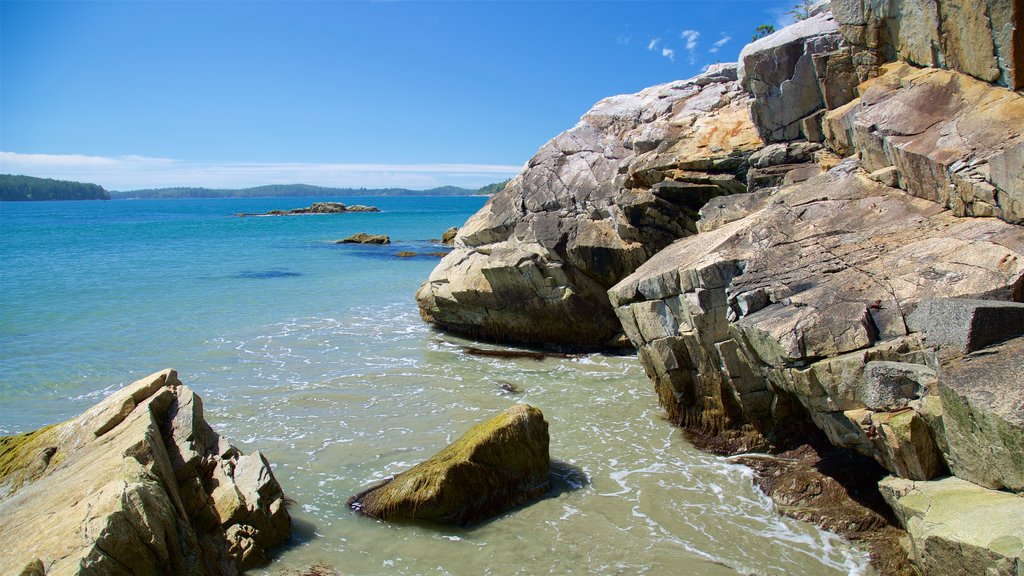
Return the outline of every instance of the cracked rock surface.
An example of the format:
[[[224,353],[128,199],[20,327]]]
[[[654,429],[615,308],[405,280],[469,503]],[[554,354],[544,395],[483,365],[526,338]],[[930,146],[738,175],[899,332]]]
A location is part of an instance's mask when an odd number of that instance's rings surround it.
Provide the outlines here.
[[[203,418],[202,400],[179,381],[174,370],[163,370],[119,390],[75,419],[22,435],[0,438],[0,545],[0,574],[30,573],[92,575],[172,574],[193,575],[230,575],[266,561],[266,550],[289,539],[290,523],[283,494],[266,460],[260,452],[244,455],[213,431]]]
[[[752,204],[749,215],[671,245],[609,291],[617,314],[672,418],[689,429],[732,439],[725,452],[767,447],[777,438],[797,431],[805,413],[834,443],[872,455],[890,470],[919,479],[930,478],[942,470],[940,453],[916,411],[872,413],[876,400],[865,396],[864,367],[871,360],[938,366],[920,336],[907,328],[906,317],[922,299],[943,296],[1009,300],[1024,278],[1024,229],[995,219],[961,219],[934,203],[911,196],[872,180],[852,159],[804,183],[786,187],[762,203]]]
[[[762,145],[747,110],[750,98],[736,83],[736,65],[723,65],[691,80],[656,86],[635,94],[610,97],[598,103],[572,128],[545,144],[514,179],[459,230],[452,253],[445,257],[416,295],[424,320],[448,330],[475,338],[540,345],[605,346],[621,331],[605,291],[671,241],[696,232],[697,210],[712,197],[743,191],[747,156]]]

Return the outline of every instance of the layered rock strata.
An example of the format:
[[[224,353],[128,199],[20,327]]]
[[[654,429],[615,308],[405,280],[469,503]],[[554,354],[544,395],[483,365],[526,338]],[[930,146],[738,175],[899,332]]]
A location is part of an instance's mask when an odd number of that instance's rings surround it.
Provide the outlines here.
[[[712,197],[744,191],[747,155],[762,145],[747,110],[751,98],[736,84],[736,66],[719,66],[692,80],[653,87],[636,94],[606,98],[587,112],[575,127],[546,143],[521,172],[458,231],[452,253],[445,257],[416,295],[423,318],[436,326],[471,337],[542,345],[605,346],[621,332],[605,291],[671,241],[696,232],[697,210]]]
[[[784,188],[744,217],[670,245],[609,292],[618,315],[674,421],[707,434],[737,434],[732,450],[762,446],[805,413],[836,443],[874,455],[891,470],[926,480],[942,469],[926,427],[877,400],[878,393],[863,382],[865,364],[873,359],[929,365],[937,362],[920,337],[907,328],[906,317],[920,300],[936,296],[1010,298],[1024,276],[1024,229],[992,219],[959,219],[937,205],[875,182],[852,159],[804,183]],[[920,399],[916,390],[904,402]],[[862,423],[878,433],[862,432]]]
[[[119,390],[75,419],[25,434],[0,439],[0,551],[0,573],[108,575],[147,574],[231,575],[267,560],[267,550],[288,540],[291,528],[283,493],[265,457],[257,451],[246,456],[211,429],[204,419],[201,399],[179,381],[174,370],[161,371]]]
[[[927,199],[949,208],[961,216],[993,216],[1017,224],[1024,222],[1024,134],[1021,129],[1021,120],[1024,116],[1024,96],[984,83],[954,71],[916,68],[900,63],[881,66],[879,77],[860,86],[861,97],[826,114],[824,130],[830,146],[842,156],[856,152],[864,169],[872,173],[893,167],[897,185],[912,195]]]

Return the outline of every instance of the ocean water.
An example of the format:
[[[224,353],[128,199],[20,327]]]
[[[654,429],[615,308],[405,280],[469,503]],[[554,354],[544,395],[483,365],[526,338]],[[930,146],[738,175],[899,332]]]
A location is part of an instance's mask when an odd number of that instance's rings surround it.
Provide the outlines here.
[[[338,198],[333,200],[379,206],[384,212],[239,219],[232,214],[308,206],[309,198],[0,203],[0,434],[13,434],[72,417],[121,386],[167,366],[203,397],[208,421],[244,451],[262,450],[274,464],[276,477],[293,500],[294,537],[260,575],[322,562],[348,574],[566,574],[817,575],[869,573],[865,554],[836,536],[776,515],[769,500],[755,489],[748,469],[693,449],[663,417],[649,383],[635,358],[597,355],[542,360],[483,357],[467,354],[464,345],[479,345],[433,331],[420,321],[412,295],[438,261],[433,257],[397,258],[396,251],[438,251],[431,239],[469,218],[484,198]],[[476,423],[518,401],[539,407],[549,422],[558,483],[547,498],[470,529],[384,523],[357,516],[344,505],[350,495],[429,456]],[[390,234],[391,246],[336,245],[332,241],[360,231]],[[510,382],[522,391],[513,395],[501,387]]]

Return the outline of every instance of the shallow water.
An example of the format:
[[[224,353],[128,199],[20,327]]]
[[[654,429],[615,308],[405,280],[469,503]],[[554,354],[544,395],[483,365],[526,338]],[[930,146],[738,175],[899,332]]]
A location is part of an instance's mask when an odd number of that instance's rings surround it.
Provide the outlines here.
[[[479,198],[360,198],[341,201],[379,205],[384,213],[238,219],[230,214],[309,205],[310,199],[272,199],[0,204],[0,435],[71,417],[130,380],[170,365],[204,398],[208,420],[245,451],[263,450],[294,505],[295,537],[262,574],[321,562],[351,574],[807,574],[865,573],[866,555],[833,535],[774,514],[770,501],[753,488],[749,470],[693,449],[663,418],[649,383],[635,358],[592,355],[572,358],[506,359],[470,355],[461,347],[470,343],[429,330],[419,319],[412,296],[437,260],[395,258],[397,250],[436,250],[428,239],[463,221],[484,201]],[[423,460],[478,422],[519,401],[541,408],[550,425],[552,457],[557,460],[558,486],[547,498],[470,530],[383,523],[357,516],[344,505],[348,497],[372,483]],[[391,234],[393,246],[337,246],[330,241],[360,231]],[[507,382],[522,391],[516,395],[501,389]]]

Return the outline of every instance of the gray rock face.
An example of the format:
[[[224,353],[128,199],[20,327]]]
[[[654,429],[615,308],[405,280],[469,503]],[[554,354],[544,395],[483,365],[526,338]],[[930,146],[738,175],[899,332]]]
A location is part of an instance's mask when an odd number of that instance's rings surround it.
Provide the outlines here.
[[[878,390],[864,384],[864,365],[872,359],[938,366],[919,336],[907,330],[905,311],[933,295],[986,295],[1009,298],[1024,273],[1024,229],[992,219],[958,219],[938,206],[871,180],[850,160],[801,184],[785,187],[744,217],[670,245],[609,291],[613,305],[673,420],[698,431],[714,434],[739,430],[738,445],[756,443],[755,432],[770,439],[805,413],[836,443],[872,455],[891,470],[926,478],[942,469],[941,459],[922,416],[908,418],[873,414],[868,405],[879,403],[879,395],[859,396],[864,390]]]
[[[927,395],[937,385],[937,376],[935,370],[923,365],[882,361],[870,361],[865,365],[863,387],[856,392],[856,396],[871,410],[880,411],[888,411],[906,407],[911,400],[915,400]]]
[[[744,46],[740,54],[739,82],[756,98],[751,107],[751,116],[765,142],[775,142],[798,139],[802,136],[801,122],[825,106],[817,71],[828,74],[828,63],[824,60],[816,70],[814,54],[822,55],[838,50],[842,42],[837,23],[829,12],[825,11]],[[829,90],[830,98],[837,105],[845,103],[837,90]],[[829,86],[833,86],[839,73],[834,71]]]
[[[986,487],[1024,492],[1024,338],[1017,339],[971,354],[949,360],[943,364],[939,387],[942,399],[943,423],[948,450],[947,459],[951,470],[957,476]]]
[[[749,98],[735,82],[735,66],[718,66],[691,80],[656,86],[635,94],[608,98],[595,105],[576,126],[545,144],[518,175],[459,230],[452,253],[445,257],[416,295],[423,319],[442,328],[473,337],[536,344],[603,346],[614,340],[621,329],[607,299],[606,290],[671,241],[696,232],[697,211],[712,197],[742,192],[747,155],[762,145],[747,112]]]
[[[957,348],[964,353],[976,351],[993,343],[1024,335],[1024,303],[961,299],[926,299],[918,304],[915,310],[908,316],[907,325],[912,331],[925,333],[929,343]]]
[[[896,2],[873,0],[832,0],[831,9],[847,41],[855,47],[855,60],[860,66],[861,80],[873,75],[872,68],[880,63],[900,59],[920,66],[949,68],[988,82],[1014,89],[1024,87],[1024,48],[1024,11],[1016,0],[903,0]]]
[[[879,488],[910,537],[911,554],[922,573],[937,576],[1016,576],[1024,570],[1024,498],[1003,492],[988,490],[955,477],[927,482],[918,482],[891,477],[880,482]]]
[[[91,575],[132,574],[232,575],[266,560],[267,550],[289,539],[290,519],[284,505],[284,496],[265,458],[258,452],[245,456],[214,432],[204,420],[201,400],[178,380],[175,371],[165,370],[133,383],[72,420],[20,436],[0,438],[0,460],[15,464],[0,471],[0,515],[5,521],[0,536],[0,574],[17,574],[36,566],[38,573]]]

